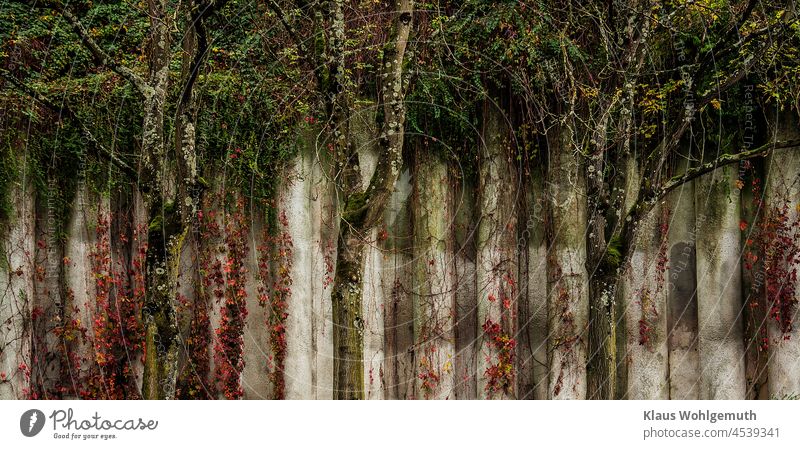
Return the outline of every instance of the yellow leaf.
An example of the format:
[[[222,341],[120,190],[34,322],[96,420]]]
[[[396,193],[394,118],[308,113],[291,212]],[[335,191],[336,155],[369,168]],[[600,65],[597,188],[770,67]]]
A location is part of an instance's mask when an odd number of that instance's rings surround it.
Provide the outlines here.
[[[449,373],[452,369],[452,363],[449,361],[447,361],[443,366],[443,370],[445,373]]]
[[[720,110],[721,106],[720,101],[717,99],[712,99],[710,102],[710,103],[715,110]]]

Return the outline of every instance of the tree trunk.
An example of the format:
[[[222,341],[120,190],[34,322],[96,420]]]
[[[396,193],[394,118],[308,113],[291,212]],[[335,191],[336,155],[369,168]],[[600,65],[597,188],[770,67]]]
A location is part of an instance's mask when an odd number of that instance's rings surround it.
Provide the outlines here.
[[[338,240],[336,272],[332,299],[335,324],[333,337],[336,354],[334,361],[334,370],[335,376],[334,399],[364,399],[363,343],[362,292],[362,268],[364,264],[364,253],[366,244],[361,236],[354,235],[347,222],[342,220]]]

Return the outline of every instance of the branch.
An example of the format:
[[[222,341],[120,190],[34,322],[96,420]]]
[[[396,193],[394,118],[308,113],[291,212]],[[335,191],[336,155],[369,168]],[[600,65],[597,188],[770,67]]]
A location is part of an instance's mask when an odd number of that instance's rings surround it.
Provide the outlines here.
[[[131,181],[137,182],[139,177],[139,173],[113,152],[104,147],[94,136],[86,125],[74,112],[69,106],[65,104],[61,107],[58,106],[45,96],[39,92],[28,86],[9,73],[4,69],[2,69],[2,76],[19,90],[61,117],[65,117],[77,125],[81,130],[94,149],[98,156],[106,159],[129,177]]]
[[[294,40],[300,51],[302,56],[306,59],[308,53],[301,37],[295,28],[290,23],[285,13],[280,7],[275,0],[267,0],[266,2],[268,6],[278,17],[282,25],[289,35]],[[310,63],[313,61],[307,61]]]
[[[402,168],[403,160],[402,154],[404,142],[406,107],[405,102],[404,75],[403,70],[407,45],[412,26],[414,1],[410,0],[396,0],[396,10],[392,33],[393,41],[390,48],[384,49],[383,77],[386,81],[378,93],[383,106],[384,112],[384,121],[379,140],[382,150],[379,155],[377,166],[365,194],[366,217],[361,229],[368,229],[376,224],[381,217]]]
[[[668,156],[678,144],[687,130],[695,112],[701,109],[715,99],[719,99],[721,95],[744,78],[758,61],[758,57],[752,56],[733,74],[717,84],[709,93],[701,97],[686,114],[682,114],[680,122],[673,132],[667,134],[657,146],[650,157],[659,157],[655,165],[648,164],[643,181],[652,177],[661,172]],[[796,16],[791,12],[785,16],[781,27],[783,31],[788,30],[790,25],[797,21]],[[738,30],[750,16],[752,8],[749,4],[747,9],[736,27],[732,32]],[[773,27],[766,27],[754,33],[756,35],[773,30]],[[762,51],[772,42],[768,40],[761,49],[756,51],[755,55]],[[740,41],[732,44],[731,48],[739,47],[744,42]],[[748,41],[752,36],[748,36],[744,41]]]
[[[718,57],[723,50],[730,50],[730,48],[737,47],[740,42],[741,44],[740,30],[747,20],[750,18],[755,7],[759,2],[759,0],[749,0],[749,2],[736,24],[732,26],[710,51],[705,54],[699,64],[697,70],[692,78],[697,83],[699,78],[707,69],[706,65]],[[739,43],[735,43],[731,46],[723,49],[723,46],[736,37],[739,37]]]
[[[627,258],[628,252],[640,217],[644,216],[670,192],[686,183],[723,166],[766,155],[773,150],[800,147],[800,140],[787,140],[789,141],[771,142],[755,149],[741,152],[736,154],[725,154],[710,162],[687,170],[684,174],[674,177],[665,183],[660,189],[656,189],[653,193],[647,194],[644,189],[640,188],[634,205],[628,210],[619,235],[622,239],[623,244],[620,249],[623,259]]]
[[[751,68],[755,65],[758,59],[754,56],[747,60],[743,66],[735,73],[720,83],[707,94],[700,98],[696,104],[692,104],[691,109],[687,108],[675,130],[665,136],[657,146],[651,155],[653,157],[657,156],[658,160],[654,167],[651,165],[649,170],[645,170],[645,177],[643,177],[643,182],[651,177],[661,172],[666,162],[667,158],[674,148],[679,144],[685,133],[689,128],[690,123],[693,119],[695,114],[713,100],[721,97],[722,93],[726,92],[744,78],[749,73]]]
[[[186,106],[190,101],[193,88],[205,58],[208,51],[208,40],[204,21],[214,12],[224,7],[228,0],[223,0],[217,1],[211,0],[210,2],[201,4],[196,7],[193,4],[190,11],[190,15],[192,22],[192,26],[196,34],[198,41],[198,47],[193,59],[188,77],[181,98],[181,106]]]
[[[84,45],[90,52],[99,65],[108,67],[134,85],[142,95],[148,95],[152,90],[143,78],[128,68],[117,63],[109,54],[105,52],[91,36],[87,32],[76,16],[65,6],[55,2],[54,6],[69,23],[78,35]]]
[[[755,149],[741,152],[736,154],[725,154],[713,161],[689,169],[683,174],[672,178],[665,183],[655,197],[653,202],[656,203],[673,190],[688,182],[705,174],[727,165],[762,156],[766,156],[770,151],[796,147],[800,147],[800,140],[790,140],[786,141],[772,142]]]

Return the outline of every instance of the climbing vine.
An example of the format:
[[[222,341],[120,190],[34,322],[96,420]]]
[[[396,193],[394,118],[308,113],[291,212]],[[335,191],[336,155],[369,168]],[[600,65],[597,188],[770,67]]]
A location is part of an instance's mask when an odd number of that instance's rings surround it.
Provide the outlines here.
[[[639,345],[645,346],[651,351],[654,349],[652,345],[656,330],[654,326],[659,317],[659,314],[655,299],[663,292],[665,284],[665,274],[668,267],[668,245],[670,212],[668,208],[662,208],[657,229],[659,234],[659,244],[655,267],[656,273],[656,284],[654,288],[648,285],[643,285],[636,294],[638,298],[637,302],[640,307],[640,317],[638,321],[639,338],[638,341]]]
[[[247,312],[247,293],[246,288],[248,271],[245,264],[248,253],[247,236],[249,227],[244,215],[244,200],[241,195],[231,194],[232,198],[226,216],[224,241],[226,250],[226,259],[222,269],[224,278],[224,302],[221,306],[219,327],[215,330],[216,338],[214,346],[215,381],[220,392],[228,399],[240,399],[243,395],[240,379],[244,366],[243,349],[244,343],[243,334]]]
[[[515,364],[515,357],[517,341],[509,331],[515,329],[516,314],[513,306],[516,296],[516,284],[512,276],[508,273],[504,273],[501,278],[501,287],[499,291],[499,297],[492,293],[487,296],[490,303],[500,303],[500,321],[494,321],[488,316],[481,327],[489,346],[497,356],[487,358],[489,365],[484,373],[487,382],[484,388],[490,397],[500,394],[509,396],[514,394],[514,389],[516,373]]]
[[[269,330],[271,353],[267,361],[270,380],[273,385],[273,395],[275,399],[285,399],[285,368],[287,344],[286,337],[286,321],[288,317],[288,302],[291,297],[291,286],[293,281],[291,275],[293,255],[293,242],[287,228],[289,223],[285,211],[281,211],[278,217],[278,222],[273,235],[265,230],[265,245],[260,249],[261,257],[259,262],[262,284],[259,288],[259,299],[261,304],[268,307],[268,316],[267,325]],[[269,258],[274,262],[274,273],[272,285],[267,289],[267,279],[270,279],[270,267]]]
[[[796,287],[798,266],[800,265],[800,206],[792,205],[785,196],[774,203],[768,203],[764,197],[761,179],[755,175],[752,164],[746,161],[743,165],[743,174],[737,182],[737,187],[744,188],[746,177],[750,178],[749,187],[753,194],[751,207],[759,212],[752,225],[743,219],[740,223],[740,230],[748,233],[745,240],[743,260],[744,268],[750,272],[753,280],[747,306],[750,310],[748,326],[753,329],[751,333],[757,340],[759,351],[766,351],[771,343],[767,325],[768,320],[774,322],[785,340],[795,327],[794,318],[798,303]]]

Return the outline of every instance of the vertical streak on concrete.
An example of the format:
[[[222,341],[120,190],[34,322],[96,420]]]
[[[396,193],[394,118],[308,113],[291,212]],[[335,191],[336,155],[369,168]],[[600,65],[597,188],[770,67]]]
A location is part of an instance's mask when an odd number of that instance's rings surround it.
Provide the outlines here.
[[[785,236],[793,240],[795,245],[800,244],[796,240],[797,227],[800,222],[800,153],[797,147],[774,150],[767,161],[768,171],[766,187],[767,213],[775,213],[785,208],[787,213],[784,229]],[[772,397],[783,397],[800,394],[800,328],[798,321],[800,307],[795,305],[793,309],[788,310],[791,314],[792,330],[787,333],[782,332],[781,327],[774,318],[768,318],[768,328],[770,352],[769,357],[769,392]],[[789,112],[783,112],[776,126],[774,140],[783,142],[800,138],[800,132],[797,115]],[[800,296],[800,278],[791,279],[766,279],[778,291],[789,288],[784,282],[794,282],[794,300]],[[786,265],[786,273],[790,273],[800,271],[800,263],[780,261]],[[782,241],[775,244],[785,245]]]
[[[699,363],[697,345],[698,336],[695,257],[695,235],[694,182],[689,182],[668,195],[666,202],[671,211],[669,229],[669,259],[667,271],[667,320],[669,355],[669,371],[670,399],[697,399],[699,390]],[[684,172],[689,164],[683,159],[678,165],[678,174]]]
[[[667,399],[669,391],[668,374],[666,291],[664,285],[664,272],[659,266],[660,248],[662,241],[661,219],[662,208],[657,206],[645,217],[639,225],[634,249],[623,281],[623,296],[625,300],[625,314],[627,345],[627,399]]]
[[[413,299],[414,303],[414,333],[417,356],[416,365],[416,397],[420,399],[455,399],[454,364],[455,348],[454,336],[455,300],[454,267],[451,234],[452,210],[447,163],[439,155],[431,154],[431,150],[420,146],[416,150],[414,179],[415,191],[413,207],[414,275]]]
[[[332,169],[331,162],[322,148],[317,145],[318,133],[316,129],[311,132],[308,144],[312,150],[312,184],[310,188],[314,246],[312,252],[312,267],[313,311],[312,348],[314,352],[313,382],[315,399],[332,399],[334,378],[333,363],[334,351],[333,353],[332,305],[331,298],[336,259],[336,245],[338,234],[339,217],[337,210],[335,186],[332,180]]]
[[[268,288],[270,279],[260,279],[260,272],[259,261],[269,256],[261,251],[270,251],[271,248],[264,246],[265,226],[265,211],[260,207],[253,205],[249,211],[249,250],[245,264],[248,270],[246,291],[247,293],[246,306],[248,313],[245,324],[244,333],[243,357],[245,365],[241,375],[241,381],[245,399],[271,399],[273,395],[272,384],[269,380],[268,362],[273,356],[270,344],[270,334],[268,325],[269,315],[269,307],[261,302],[259,295],[259,289]]]
[[[34,300],[35,214],[33,187],[24,176],[22,180],[11,185],[9,198],[13,209],[7,224],[0,229],[0,293],[0,364],[0,399],[27,399],[31,391],[31,369],[33,362],[31,355],[32,330],[30,320]]]
[[[480,177],[478,238],[477,243],[477,320],[480,347],[477,362],[477,393],[479,398],[490,399],[508,399],[516,397],[517,373],[513,372],[516,367],[511,367],[509,376],[504,353],[514,353],[516,349],[505,349],[497,342],[507,338],[516,339],[518,335],[516,323],[518,299],[518,261],[516,251],[517,218],[516,213],[518,182],[511,159],[511,135],[504,115],[494,104],[487,104],[484,108],[484,118],[483,141],[480,149],[479,166]],[[490,333],[485,329],[492,326],[500,326]]]
[[[461,178],[455,187],[453,195],[455,222],[454,226],[455,240],[455,255],[454,259],[456,274],[456,326],[455,330],[456,350],[455,366],[456,374],[456,399],[477,399],[477,359],[478,355],[477,338],[479,330],[477,319],[477,302],[478,296],[476,280],[476,235],[477,231],[476,208],[477,193],[474,182],[462,174]]]
[[[63,245],[59,237],[59,207],[56,203],[56,193],[50,184],[47,195],[37,195],[36,224],[36,273],[34,277],[35,291],[34,309],[38,308],[42,314],[33,319],[34,334],[32,351],[34,355],[33,379],[42,399],[53,399],[49,393],[54,390],[60,374],[59,339],[52,330],[53,324],[58,322],[62,313],[61,282],[61,274],[63,259]]]
[[[85,331],[86,338],[81,335],[73,340],[71,349],[77,358],[76,363],[68,368],[70,386],[77,390],[81,388],[82,379],[89,369],[94,360],[94,351],[91,341],[93,333],[91,328],[95,289],[94,281],[92,277],[90,256],[96,242],[95,230],[98,210],[97,197],[89,193],[89,187],[83,182],[79,182],[68,223],[65,251],[65,281],[66,297],[64,301],[65,320],[74,319],[79,332]]]
[[[698,344],[700,367],[700,399],[743,399],[745,395],[744,343],[743,338],[740,258],[741,248],[739,231],[740,211],[739,192],[735,185],[737,178],[736,167],[726,166],[698,179],[695,186],[695,196],[697,242],[696,246],[697,266]]]
[[[383,269],[381,279],[383,294],[386,299],[385,328],[386,335],[385,350],[386,358],[385,371],[386,399],[409,399],[414,397],[415,369],[413,323],[413,301],[411,297],[412,286],[413,258],[411,244],[410,201],[413,188],[411,182],[411,171],[404,167],[399,177],[388,205],[385,217],[386,239],[383,243],[384,252]]]
[[[310,399],[313,393],[312,372],[313,367],[312,354],[312,333],[313,301],[311,287],[313,280],[309,271],[311,266],[310,249],[312,242],[312,223],[308,208],[309,204],[310,166],[308,155],[304,150],[293,162],[293,168],[287,179],[284,195],[279,202],[280,214],[285,214],[287,221],[286,231],[291,236],[292,246],[291,275],[291,294],[288,299],[286,325],[286,353],[284,373],[287,399]]]
[[[589,304],[589,293],[588,274],[586,270],[586,235],[587,213],[585,176],[579,161],[574,153],[573,132],[567,123],[562,123],[552,129],[548,136],[549,162],[547,177],[547,190],[549,219],[548,290],[548,327],[550,339],[549,399],[585,399],[587,391],[587,376],[586,372]]]
[[[662,226],[668,225],[668,211],[661,205],[656,205],[638,224],[631,256],[622,280],[622,290],[626,331],[627,399],[667,399],[669,394],[668,373],[667,322],[665,276],[667,249],[667,229]],[[634,185],[639,186],[641,177],[638,173],[637,160],[629,158],[627,170],[628,191],[633,192]]]
[[[764,183],[765,179],[765,158],[748,161],[747,166],[743,163],[739,165],[739,178],[742,182],[740,199],[741,207],[741,220],[749,225],[741,229],[741,241],[743,250],[741,268],[742,273],[743,325],[745,352],[746,399],[767,399],[769,395],[768,375],[769,351],[763,349],[764,339],[767,335],[766,322],[767,317],[764,260],[764,249],[760,242],[761,233],[765,211],[765,200]]]
[[[214,210],[214,216],[209,219],[219,230],[218,235],[204,238],[200,243],[201,252],[205,250],[208,258],[207,264],[214,271],[222,271],[226,260],[226,251],[224,243],[225,228],[224,213],[224,197],[225,193],[224,178],[212,180],[212,186],[207,195],[207,214]],[[207,288],[210,337],[209,342],[209,378],[210,386],[216,387],[215,382],[216,363],[214,355],[214,349],[218,339],[215,331],[220,328],[221,320],[221,310],[224,305],[224,298],[218,298],[215,292],[220,289],[216,283]],[[221,392],[217,391],[216,399],[224,398]]]
[[[527,250],[521,253],[521,271],[526,274],[521,275],[523,281],[520,308],[520,350],[518,355],[520,399],[547,399],[548,373],[547,346],[548,342],[547,321],[547,246],[545,230],[544,210],[546,206],[546,200],[544,196],[544,181],[542,172],[537,169],[532,169],[527,185],[526,208],[526,220],[520,222]]]

